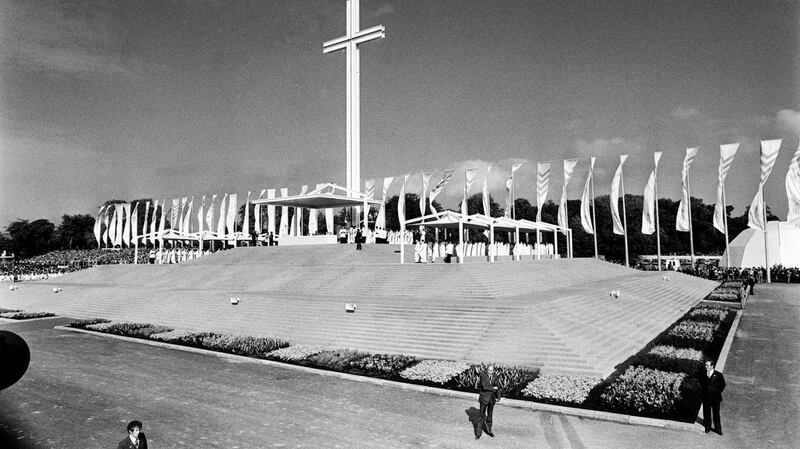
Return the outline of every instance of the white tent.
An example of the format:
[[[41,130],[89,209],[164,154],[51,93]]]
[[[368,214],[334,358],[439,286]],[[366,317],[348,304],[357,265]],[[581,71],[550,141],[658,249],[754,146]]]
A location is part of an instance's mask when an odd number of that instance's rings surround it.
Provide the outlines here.
[[[792,226],[785,222],[771,221],[767,223],[767,239],[770,267],[778,264],[788,267],[800,267],[800,228]],[[730,259],[732,267],[765,267],[765,260],[764,233],[748,227],[743,231],[729,244]],[[726,257],[721,257],[720,266],[726,266]]]

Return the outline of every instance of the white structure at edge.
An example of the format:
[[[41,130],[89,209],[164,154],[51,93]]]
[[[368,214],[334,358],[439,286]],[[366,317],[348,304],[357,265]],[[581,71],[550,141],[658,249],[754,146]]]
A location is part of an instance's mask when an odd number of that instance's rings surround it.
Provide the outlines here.
[[[359,30],[359,0],[347,0],[346,35],[323,43],[323,53],[325,54],[340,50],[344,50],[346,54],[346,82],[347,112],[346,153],[347,165],[346,186],[347,190],[360,193],[360,72],[359,45],[367,42],[385,37],[385,28],[380,25],[363,30]]]
[[[727,259],[729,255],[731,266],[744,268],[772,266],[779,264],[785,267],[795,267],[800,266],[800,229],[783,222],[775,221],[768,221],[767,226],[767,233],[766,240],[768,245],[769,263],[765,261],[765,246],[764,232],[751,228],[744,229],[729,245],[729,252],[720,262],[720,266],[727,266]]]

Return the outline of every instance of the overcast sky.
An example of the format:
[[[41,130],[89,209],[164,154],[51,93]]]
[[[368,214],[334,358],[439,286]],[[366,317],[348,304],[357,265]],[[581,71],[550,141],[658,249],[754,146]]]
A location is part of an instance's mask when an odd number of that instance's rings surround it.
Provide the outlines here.
[[[798,3],[794,1],[666,1],[511,1],[361,0],[361,28],[384,24],[387,37],[361,46],[362,179],[414,173],[408,190],[418,192],[420,170],[433,171],[434,184],[445,168],[459,169],[442,199],[445,207],[455,207],[460,199],[464,168],[495,166],[490,177],[491,195],[504,204],[504,182],[512,162],[525,162],[517,174],[516,194],[535,202],[536,162],[554,161],[549,199],[557,200],[561,192],[563,158],[582,158],[567,191],[570,199],[579,199],[590,156],[597,156],[596,194],[607,194],[621,153],[630,154],[625,166],[626,193],[641,194],[653,163],[652,151],[664,151],[659,171],[659,195],[678,199],[681,166],[686,147],[701,147],[690,175],[693,194],[713,204],[720,143],[742,143],[727,181],[728,201],[740,215],[757,190],[759,139],[783,138],[782,148],[765,193],[767,202],[782,219],[786,214],[785,173],[800,136]],[[345,0],[305,1],[74,1],[0,0],[0,229],[16,218],[47,218],[58,223],[62,214],[97,213],[98,206],[108,199],[166,198],[217,193],[239,193],[285,187],[295,195],[302,185],[330,181],[345,185],[345,54],[322,54],[322,43],[345,34]],[[400,190],[396,181],[389,194]]]

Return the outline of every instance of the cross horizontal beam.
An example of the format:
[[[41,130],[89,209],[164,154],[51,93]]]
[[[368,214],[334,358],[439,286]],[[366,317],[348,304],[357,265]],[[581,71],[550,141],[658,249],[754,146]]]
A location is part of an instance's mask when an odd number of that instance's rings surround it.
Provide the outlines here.
[[[385,37],[385,27],[382,25],[378,25],[358,32],[352,36],[344,36],[328,41],[323,44],[323,53],[325,54],[346,48],[347,44],[351,41],[357,45],[373,40],[383,38]]]

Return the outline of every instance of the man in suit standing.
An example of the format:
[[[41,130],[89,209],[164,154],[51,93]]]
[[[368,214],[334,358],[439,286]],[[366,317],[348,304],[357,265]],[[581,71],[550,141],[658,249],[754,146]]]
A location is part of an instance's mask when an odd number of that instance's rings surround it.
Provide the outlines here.
[[[479,397],[480,417],[475,430],[475,440],[479,439],[484,430],[489,437],[494,437],[492,430],[492,419],[494,404],[499,398],[499,394],[498,387],[494,385],[494,381],[493,377],[494,369],[494,365],[488,365],[484,371],[479,375],[478,388],[480,390]]]
[[[722,393],[726,385],[723,374],[716,370],[714,362],[710,360],[705,360],[705,372],[701,374],[699,381],[700,381],[703,406],[703,413],[705,425],[705,432],[709,433],[713,428],[719,435],[723,435],[720,417],[720,405],[722,401]],[[713,423],[711,419],[713,414]]]
[[[117,449],[148,449],[147,440],[145,434],[141,430],[143,425],[141,421],[133,420],[127,426],[128,436],[121,441],[120,442]]]

